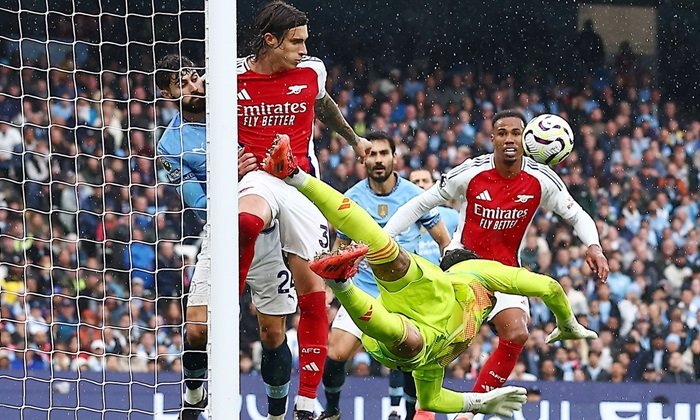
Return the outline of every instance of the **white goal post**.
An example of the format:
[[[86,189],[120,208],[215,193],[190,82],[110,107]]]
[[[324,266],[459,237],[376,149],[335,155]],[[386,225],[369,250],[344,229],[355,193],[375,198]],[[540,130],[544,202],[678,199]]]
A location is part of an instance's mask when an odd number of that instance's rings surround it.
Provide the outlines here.
[[[238,264],[237,193],[237,144],[236,83],[235,73],[237,52],[236,21],[236,1],[209,0],[207,14],[207,86],[208,116],[207,120],[208,164],[208,193],[212,268],[212,279],[209,312],[209,336],[210,414],[214,420],[230,418],[231,413],[237,413],[240,406],[238,349],[239,345]]]
[[[0,264],[0,419],[137,419],[176,420],[182,403],[185,305],[204,225],[185,204],[156,158],[157,141],[177,111],[177,103],[163,100],[155,81],[156,62],[166,54],[177,53],[206,68],[208,92],[208,196],[212,269],[209,341],[209,415],[216,420],[232,418],[240,407],[239,384],[238,269],[235,83],[236,35],[236,1],[222,0],[9,0],[0,2]]]

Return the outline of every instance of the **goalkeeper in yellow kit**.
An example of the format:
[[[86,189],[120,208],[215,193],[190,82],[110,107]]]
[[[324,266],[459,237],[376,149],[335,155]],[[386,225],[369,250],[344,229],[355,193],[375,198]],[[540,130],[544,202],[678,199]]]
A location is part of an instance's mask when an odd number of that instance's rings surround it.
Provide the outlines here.
[[[521,408],[525,400],[525,388],[505,387],[485,393],[459,393],[442,387],[445,367],[469,346],[494,304],[493,291],[542,298],[557,318],[557,328],[548,336],[548,342],[566,339],[595,338],[596,334],[577,323],[563,289],[554,279],[519,268],[506,266],[496,261],[478,260],[473,252],[466,250],[455,250],[447,254],[439,267],[420,257],[405,251],[357,204],[321,181],[298,169],[291,154],[288,136],[279,134],[262,166],[265,170],[296,188],[313,202],[330,222],[357,243],[335,252],[319,255],[309,267],[326,280],[363,334],[362,342],[366,349],[376,360],[393,369],[412,371],[415,379],[418,403],[421,409],[446,413],[471,411],[509,416]],[[361,257],[366,257],[377,280],[381,297],[375,299],[354,286],[348,279],[355,273]]]

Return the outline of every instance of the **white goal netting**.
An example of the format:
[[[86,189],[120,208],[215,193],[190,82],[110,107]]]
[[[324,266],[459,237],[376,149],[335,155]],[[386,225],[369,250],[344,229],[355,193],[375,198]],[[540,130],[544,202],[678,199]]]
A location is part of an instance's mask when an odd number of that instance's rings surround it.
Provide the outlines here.
[[[175,419],[180,408],[184,307],[202,226],[191,211],[183,210],[182,200],[155,161],[156,140],[177,110],[174,103],[161,101],[154,79],[154,62],[167,53],[180,53],[204,65],[204,0],[4,0],[0,2],[0,302],[0,419],[121,419],[128,418]]]

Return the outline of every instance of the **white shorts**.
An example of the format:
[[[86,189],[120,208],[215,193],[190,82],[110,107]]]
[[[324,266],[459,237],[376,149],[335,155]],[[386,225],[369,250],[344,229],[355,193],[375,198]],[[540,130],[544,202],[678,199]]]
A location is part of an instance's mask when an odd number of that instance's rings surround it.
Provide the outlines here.
[[[361,330],[357,327],[355,323],[348,313],[346,309],[341,305],[332,323],[331,327],[339,329],[347,332],[361,340],[362,334]]]
[[[266,315],[286,315],[296,312],[297,298],[290,270],[285,265],[281,249],[278,224],[276,222],[271,228],[264,232],[257,238],[255,246],[255,254],[247,280],[252,292],[252,301],[260,312]],[[192,306],[208,306],[211,278],[208,233],[208,225],[205,229],[200,252],[198,255],[187,305]],[[227,280],[234,281],[236,275]]]
[[[506,309],[513,308],[518,308],[523,310],[527,315],[529,319],[530,315],[529,297],[507,294],[499,292],[495,292],[496,302],[487,319],[489,322],[500,312]]]
[[[328,224],[325,218],[312,202],[295,188],[261,170],[247,173],[239,183],[239,198],[249,195],[258,195],[266,201],[272,210],[272,218],[279,221],[282,250],[286,253],[296,255],[307,260],[311,260],[318,254],[328,249],[329,245],[329,237]]]

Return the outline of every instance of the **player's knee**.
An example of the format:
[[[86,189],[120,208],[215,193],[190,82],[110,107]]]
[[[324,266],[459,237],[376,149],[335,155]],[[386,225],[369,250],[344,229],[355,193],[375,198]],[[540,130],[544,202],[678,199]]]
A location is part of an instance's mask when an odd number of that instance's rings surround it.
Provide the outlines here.
[[[424,345],[424,341],[418,330],[412,324],[406,324],[407,332],[406,339],[400,343],[392,347],[391,351],[397,356],[407,359],[411,359],[417,356],[422,350]]]
[[[261,342],[263,346],[270,349],[279,347],[283,343],[285,339],[285,333],[284,329],[276,325],[270,325],[268,326],[261,326],[260,332],[260,336]]]
[[[308,261],[294,254],[288,254],[288,262],[293,279],[294,278],[296,291],[299,297],[305,296],[316,292],[325,291],[325,284],[323,280],[309,268]],[[302,298],[299,301],[300,310],[305,310],[302,306],[305,303]],[[323,309],[325,311],[325,299]]]
[[[499,336],[500,339],[503,339],[516,344],[523,346],[527,341],[529,337],[529,333],[526,326],[512,326],[515,327],[509,330],[504,334]]]
[[[200,324],[188,323],[186,326],[186,339],[189,344],[193,347],[197,348],[201,347],[206,346],[207,342],[208,334],[208,329],[206,324]]]
[[[242,244],[253,243],[264,227],[264,221],[256,215],[248,213],[239,213],[239,237]]]
[[[350,359],[351,353],[348,349],[342,347],[337,345],[331,345],[329,342],[329,346],[327,352],[327,357],[332,360],[336,362],[345,362]]]

